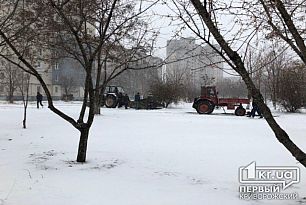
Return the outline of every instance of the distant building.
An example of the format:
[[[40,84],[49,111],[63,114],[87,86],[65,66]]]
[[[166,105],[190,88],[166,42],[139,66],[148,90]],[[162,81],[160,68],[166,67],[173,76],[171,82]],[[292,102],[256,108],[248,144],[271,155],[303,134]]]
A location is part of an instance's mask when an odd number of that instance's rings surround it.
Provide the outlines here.
[[[64,99],[68,97],[69,99],[69,94],[75,100],[81,100],[84,96],[84,90],[85,78],[86,74],[84,69],[80,63],[78,61],[71,58],[63,58],[53,62],[52,69],[52,76],[53,94],[53,98],[56,99]]]
[[[198,87],[209,84],[215,84],[223,79],[223,72],[222,70],[223,66],[222,59],[213,48],[208,45],[204,46],[196,44],[195,39],[193,38],[182,38],[178,40],[168,40],[167,42],[166,75],[174,75],[182,77],[186,83],[190,83],[196,87]]]
[[[142,57],[140,53],[137,58],[141,59],[131,63],[130,62],[128,66],[132,68],[127,70],[121,75],[114,79],[110,84],[122,86],[127,94],[130,96],[134,96],[138,91],[142,94],[140,95],[146,95],[149,93],[150,89],[150,85],[155,81],[162,78],[162,59],[157,57],[151,56],[147,56],[147,58],[145,54],[142,55]]]

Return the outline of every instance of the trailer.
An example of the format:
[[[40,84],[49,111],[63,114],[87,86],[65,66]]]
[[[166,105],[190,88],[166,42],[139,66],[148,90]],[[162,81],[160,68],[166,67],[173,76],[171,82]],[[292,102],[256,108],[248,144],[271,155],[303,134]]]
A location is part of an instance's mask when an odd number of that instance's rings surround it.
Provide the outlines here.
[[[224,107],[226,106],[228,110],[235,110],[235,115],[240,116],[244,116],[246,113],[246,109],[241,105],[246,104],[250,104],[250,100],[246,98],[245,99],[239,98],[220,98],[218,97],[218,93],[215,86],[203,86],[205,87],[201,87],[201,96],[194,99],[194,101],[192,107],[196,109],[196,111],[200,114],[210,114],[214,111],[215,107]]]

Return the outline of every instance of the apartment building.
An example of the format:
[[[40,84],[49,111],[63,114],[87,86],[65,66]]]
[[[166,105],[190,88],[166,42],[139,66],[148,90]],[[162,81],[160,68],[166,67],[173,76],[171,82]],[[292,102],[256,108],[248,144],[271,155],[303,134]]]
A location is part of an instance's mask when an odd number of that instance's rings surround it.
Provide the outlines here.
[[[167,43],[166,74],[169,76],[182,78],[186,83],[192,84],[197,87],[209,84],[215,84],[223,79],[223,65],[221,57],[217,53],[213,48],[208,45],[203,46],[203,45],[196,44],[196,40],[193,38],[183,38],[176,40],[168,40]]]

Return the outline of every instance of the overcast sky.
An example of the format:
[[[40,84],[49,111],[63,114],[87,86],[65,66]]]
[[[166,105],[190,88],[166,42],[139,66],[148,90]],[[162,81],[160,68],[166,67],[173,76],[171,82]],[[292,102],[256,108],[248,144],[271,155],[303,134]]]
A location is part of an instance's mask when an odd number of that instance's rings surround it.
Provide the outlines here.
[[[162,2],[157,3],[159,4],[154,5],[150,11],[152,15],[151,20],[151,25],[154,29],[159,31],[160,32],[159,36],[157,40],[155,52],[154,54],[159,57],[164,58],[166,57],[166,50],[167,40],[172,40],[176,32],[179,28],[178,24],[182,24],[180,23],[182,22],[178,21],[173,22],[170,18],[166,17],[169,15],[173,15],[174,14],[172,10],[168,7],[172,7],[170,1],[167,2],[170,2],[166,5],[162,5]],[[188,30],[184,31],[184,37],[193,36],[192,32]]]
[[[174,36],[182,25],[182,21],[177,19],[176,21],[172,21],[171,18],[167,17],[169,15],[175,15],[174,10],[175,6],[171,2],[173,1],[167,1],[166,5],[160,2],[153,6],[150,10],[150,14],[152,14],[150,19],[152,23],[151,22],[151,26],[156,30],[160,30],[160,34],[158,38],[155,51],[155,55],[162,58],[166,58],[166,50],[167,40],[170,40],[174,38],[187,37],[195,37],[195,34],[191,30],[187,29],[183,30],[180,36]],[[221,29],[224,31],[227,29],[230,29],[233,24],[233,19],[229,16],[220,16],[220,22],[219,26],[222,26],[226,29]],[[201,41],[197,41],[197,43],[204,43]],[[145,6],[149,4],[146,2]]]

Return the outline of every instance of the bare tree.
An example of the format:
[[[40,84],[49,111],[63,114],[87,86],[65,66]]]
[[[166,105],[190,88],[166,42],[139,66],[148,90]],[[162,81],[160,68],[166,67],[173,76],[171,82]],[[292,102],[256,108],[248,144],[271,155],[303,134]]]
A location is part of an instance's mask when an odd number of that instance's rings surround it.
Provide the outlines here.
[[[253,49],[248,52],[245,62],[246,67],[250,75],[258,89],[263,93],[265,101],[270,99],[273,103],[274,109],[276,109],[277,97],[279,86],[279,79],[280,71],[285,67],[287,62],[290,61],[290,55],[288,55],[287,48],[280,46],[276,43],[271,44],[273,45],[267,45],[261,48],[257,49]]]
[[[177,103],[184,97],[185,91],[184,93],[185,87],[179,81],[173,80],[172,80],[168,78],[167,81],[158,80],[153,83],[150,88],[150,91],[154,97],[158,102],[162,103],[164,107],[168,108],[169,105],[173,103]]]
[[[45,92],[48,102],[49,109],[71,124],[75,128],[80,131],[80,137],[78,151],[77,162],[86,162],[87,145],[89,132],[94,119],[95,99],[100,96],[96,91],[100,90],[100,77],[102,66],[96,72],[96,64],[101,58],[103,50],[109,41],[116,40],[118,35],[123,37],[121,38],[127,40],[126,36],[132,35],[136,35],[139,31],[143,34],[143,30],[124,30],[129,26],[147,10],[143,8],[136,9],[136,5],[135,1],[126,0],[122,1],[114,0],[75,0],[59,1],[53,0],[27,1],[25,5],[21,5],[21,1],[15,0],[12,4],[7,15],[1,18],[0,27],[0,45],[3,45],[13,53],[16,60],[12,60],[17,65],[26,72],[36,77]],[[45,81],[26,55],[31,49],[39,46],[46,49],[51,56],[57,55],[59,51],[63,52],[65,56],[76,59],[82,66],[85,72],[84,93],[83,103],[79,115],[78,119],[74,119],[54,106],[51,93]],[[138,28],[146,30],[147,29],[141,26]],[[19,19],[22,23],[17,23]]]
[[[77,88],[77,84],[74,78],[73,77],[65,76],[61,76],[59,79],[59,83],[64,92],[63,96],[62,96],[64,100],[73,100],[72,98],[72,94],[75,89]]]
[[[305,105],[305,93],[306,83],[305,78],[306,76],[305,65],[298,62],[294,62],[292,63],[288,63],[287,67],[283,69],[280,71],[279,80],[279,84],[278,97],[277,99],[280,104],[286,111],[291,112],[295,112],[303,106]]]
[[[257,30],[247,32],[242,29],[238,30],[238,33],[234,34],[230,40],[226,39],[226,33],[231,31],[225,30],[226,31],[220,29],[221,26],[219,21],[220,13],[223,9],[215,2],[206,0],[202,1],[198,0],[192,0],[188,1],[173,1],[177,8],[178,15],[188,28],[194,32],[201,40],[212,46],[212,41],[214,40],[220,45],[221,49],[215,49],[222,57],[228,65],[240,75],[253,99],[258,105],[264,116],[268,124],[273,131],[276,137],[296,159],[304,166],[306,166],[306,154],[291,140],[289,136],[278,124],[273,117],[269,108],[265,103],[262,95],[259,89],[255,85],[248,72],[244,62],[245,58],[241,56],[238,52],[242,48],[248,49],[251,41]],[[238,50],[234,48],[238,46]],[[239,43],[236,41],[243,42],[238,44]],[[280,0],[276,0],[277,3]],[[244,35],[240,35],[243,33],[244,31]]]
[[[22,72],[18,75],[18,85],[19,91],[21,95],[24,109],[23,118],[22,124],[24,129],[26,129],[27,125],[27,110],[29,98],[29,94],[30,80],[30,75],[28,73]]]
[[[1,79],[0,78],[1,83],[4,87],[4,88],[7,92],[7,99],[9,103],[13,103],[14,101],[14,96],[15,92],[17,89],[18,80],[17,75],[19,72],[18,68],[10,63],[5,63],[5,65],[3,65],[3,70],[2,68],[1,72],[3,75]]]
[[[305,1],[301,0],[293,0],[289,1],[277,0],[259,0],[257,1],[239,1],[239,5],[245,5],[240,9],[245,12],[243,15],[245,18],[244,24],[250,26],[256,27],[262,36],[272,41],[271,46],[273,48],[276,41],[280,46],[282,42],[282,44],[286,45],[282,47],[288,47],[300,58],[302,62],[306,65],[306,59],[305,61],[306,53],[305,39],[306,35],[305,30],[306,30],[305,23]],[[277,52],[269,55],[280,55],[276,57],[273,59],[280,65],[279,59],[286,57],[282,54],[278,54]],[[275,78],[279,73],[275,72],[275,70],[269,70],[269,75],[274,75]],[[274,89],[277,82],[273,81],[272,89]],[[278,92],[273,91],[272,95]],[[287,55],[290,52],[286,52]],[[270,87],[271,90],[271,84]]]
[[[295,53],[299,56],[302,61],[306,64],[306,47],[304,39],[305,39],[305,2],[302,0],[293,0],[289,1],[275,0],[259,0],[256,4],[256,11],[259,11],[261,13],[255,12],[256,18],[261,17],[261,21],[269,26],[263,27],[269,32],[268,37],[282,39],[286,44],[290,46]],[[259,9],[258,4],[262,5],[262,9]],[[256,15],[261,14],[258,16]]]
[[[266,79],[265,83],[268,88],[268,89],[272,103],[273,103],[274,109],[276,109],[276,105],[278,101],[280,92],[283,91],[280,87],[281,81],[280,77],[281,75],[282,70],[286,69],[286,67],[289,67],[291,61],[290,56],[286,50],[286,48],[277,48],[275,44],[271,49],[267,49],[267,51],[262,53],[265,55],[262,59],[262,61],[267,81]]]

